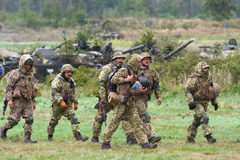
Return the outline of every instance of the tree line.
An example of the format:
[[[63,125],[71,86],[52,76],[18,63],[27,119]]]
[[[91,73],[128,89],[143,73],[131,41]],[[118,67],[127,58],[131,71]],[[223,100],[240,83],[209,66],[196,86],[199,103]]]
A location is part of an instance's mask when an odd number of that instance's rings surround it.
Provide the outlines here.
[[[210,18],[219,21],[231,18],[240,18],[240,2],[239,0],[170,0],[172,1],[166,0],[105,0],[101,1],[97,0],[25,0],[0,0],[0,22],[13,23],[19,25],[30,27],[39,26],[48,26],[57,27],[61,26],[66,27],[75,25],[85,23],[87,18],[97,18],[102,19],[111,18],[130,17],[147,18],[151,17],[168,18],[199,18],[203,19]]]

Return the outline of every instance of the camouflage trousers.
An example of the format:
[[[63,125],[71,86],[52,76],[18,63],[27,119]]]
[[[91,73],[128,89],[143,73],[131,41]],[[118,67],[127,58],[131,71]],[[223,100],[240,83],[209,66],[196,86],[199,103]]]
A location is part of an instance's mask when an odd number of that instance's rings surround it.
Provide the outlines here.
[[[147,94],[143,94],[145,95],[141,95],[137,96],[136,101],[136,107],[139,115],[142,121],[143,128],[145,133],[147,134],[148,138],[149,139],[155,136],[154,128],[151,126],[150,121],[151,117],[150,116],[147,110],[148,110],[148,106],[147,101],[148,103],[149,98]],[[130,121],[126,120],[122,122],[122,127],[126,136],[130,135],[128,134],[132,132],[133,132],[133,128],[129,122]]]
[[[196,103],[197,105],[195,109],[194,108],[195,113],[194,115],[194,119],[192,123],[189,127],[187,131],[187,136],[193,139],[195,138],[197,134],[197,130],[200,125],[202,125],[203,132],[204,136],[206,136],[212,133],[210,126],[208,124],[209,118],[207,114],[206,113],[208,106],[208,104],[206,103]]]
[[[60,106],[62,105],[54,104],[52,106],[52,113],[51,120],[49,124],[47,129],[48,135],[53,135],[53,134],[55,130],[55,126],[58,124],[58,120],[60,120],[62,116],[68,117],[67,118],[71,123],[72,131],[75,136],[75,133],[80,132],[79,123],[74,111],[72,104],[68,104],[66,109],[64,109]]]
[[[25,133],[28,132],[32,133],[33,114],[33,105],[32,101],[28,101],[24,98],[14,98],[13,101],[13,107],[14,108],[10,109],[10,117],[9,115],[8,120],[4,126],[6,127],[4,128],[10,129],[17,125],[21,118],[21,117],[25,119],[24,130]]]
[[[110,122],[104,132],[103,139],[103,143],[108,144],[111,142],[113,134],[117,129],[120,123],[124,116],[126,117],[133,128],[133,132],[137,140],[140,145],[143,144],[148,143],[147,135],[145,133],[143,129],[141,120],[139,116],[136,108],[135,105],[131,105],[119,104],[114,108],[114,112]]]
[[[100,134],[102,129],[102,125],[104,122],[104,120],[102,108],[99,107],[97,111],[97,115],[95,117],[94,122],[92,128],[92,136],[95,137],[99,137]],[[106,113],[107,113],[114,109],[114,106],[109,103],[106,103]]]

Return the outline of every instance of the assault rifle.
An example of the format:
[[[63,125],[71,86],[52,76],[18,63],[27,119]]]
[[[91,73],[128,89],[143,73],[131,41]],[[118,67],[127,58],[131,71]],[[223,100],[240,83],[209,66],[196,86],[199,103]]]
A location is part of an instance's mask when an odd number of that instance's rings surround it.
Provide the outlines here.
[[[5,98],[3,106],[3,117],[0,119],[4,120],[5,114],[5,110],[6,112],[8,102],[7,98]]]
[[[103,108],[99,108],[102,109],[103,113],[104,123],[105,121],[105,128],[107,126],[107,122],[106,124],[107,118],[107,114],[106,105],[104,105]],[[96,95],[96,96],[99,100],[99,101],[95,106],[96,109],[98,109],[100,104],[101,98],[100,96]]]

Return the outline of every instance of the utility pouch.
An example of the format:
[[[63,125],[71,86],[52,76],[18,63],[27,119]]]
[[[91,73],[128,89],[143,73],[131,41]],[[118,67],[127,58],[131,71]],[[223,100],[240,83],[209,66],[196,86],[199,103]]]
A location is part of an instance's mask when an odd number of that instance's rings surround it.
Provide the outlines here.
[[[21,93],[19,87],[16,87],[13,92],[13,98],[17,98],[21,97]]]
[[[115,92],[110,92],[108,98],[109,103],[113,105],[114,106],[116,106],[117,105],[119,100],[118,101],[118,97],[119,95]]]

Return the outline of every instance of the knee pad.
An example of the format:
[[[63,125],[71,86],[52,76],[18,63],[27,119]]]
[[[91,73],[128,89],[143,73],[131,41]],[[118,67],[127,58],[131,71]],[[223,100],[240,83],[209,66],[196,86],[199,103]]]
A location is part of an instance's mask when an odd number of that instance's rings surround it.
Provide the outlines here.
[[[49,124],[50,126],[54,127],[58,124],[58,120],[51,120]]]
[[[17,125],[18,123],[18,122],[14,120],[14,119],[10,117],[11,118],[8,118],[9,123],[12,127]]]
[[[150,121],[151,117],[149,113],[148,112],[144,114],[144,117],[143,122],[146,123],[150,123]]]
[[[209,118],[207,114],[204,114],[202,118],[202,124],[208,124],[209,120]]]
[[[25,119],[25,123],[31,125],[33,124],[34,120],[33,116],[32,115],[30,116]]]
[[[74,124],[79,124],[77,116],[75,114],[71,116],[70,119],[71,123]]]

